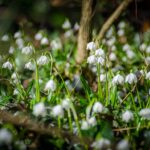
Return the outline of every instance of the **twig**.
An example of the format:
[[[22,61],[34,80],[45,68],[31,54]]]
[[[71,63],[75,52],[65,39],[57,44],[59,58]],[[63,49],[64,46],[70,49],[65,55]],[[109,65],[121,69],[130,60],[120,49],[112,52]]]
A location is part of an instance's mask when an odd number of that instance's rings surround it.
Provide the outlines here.
[[[104,36],[106,32],[117,18],[118,18],[123,11],[124,10],[128,7],[127,6],[134,0],[124,0],[117,8],[113,13],[107,20],[103,25],[99,33],[97,40],[97,42],[102,40],[102,39]]]
[[[30,131],[38,133],[40,135],[48,135],[54,137],[61,138],[72,143],[78,143],[90,145],[90,144],[92,141],[90,139],[86,138],[82,139],[76,135],[73,134],[67,131],[61,130],[60,129],[56,127],[52,127],[48,125],[42,124],[42,123],[40,124],[37,122],[33,120],[28,116],[22,115],[14,115],[7,111],[3,110],[0,109],[0,120],[5,123],[9,123],[14,125],[16,126],[23,127]]]
[[[78,44],[77,48],[76,61],[77,63],[81,64],[86,57],[87,57],[87,53],[86,48],[87,42],[89,42],[90,36],[91,25],[91,21],[93,16],[94,8],[95,10],[95,5],[96,1],[94,0],[82,0],[82,14],[80,22],[79,34],[78,37]]]

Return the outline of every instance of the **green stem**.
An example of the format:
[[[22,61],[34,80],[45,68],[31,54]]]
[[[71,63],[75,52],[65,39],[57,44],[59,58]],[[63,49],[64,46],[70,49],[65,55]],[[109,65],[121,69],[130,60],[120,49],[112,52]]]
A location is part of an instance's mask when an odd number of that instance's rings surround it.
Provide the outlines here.
[[[35,87],[36,85],[36,101],[39,102],[40,100],[40,92],[39,79],[39,75],[37,62],[35,60],[36,68],[36,82],[35,80],[36,84]]]
[[[71,114],[70,109],[67,111],[68,115],[69,123],[70,131],[72,132],[73,131],[72,122]]]

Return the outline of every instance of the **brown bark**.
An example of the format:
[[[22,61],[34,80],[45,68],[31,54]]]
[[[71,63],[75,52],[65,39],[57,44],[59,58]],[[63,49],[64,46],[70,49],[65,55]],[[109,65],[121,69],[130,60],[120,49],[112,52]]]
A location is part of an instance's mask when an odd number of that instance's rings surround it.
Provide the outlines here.
[[[81,64],[87,56],[86,46],[89,41],[90,37],[91,22],[95,6],[94,7],[95,0],[82,0],[82,14],[80,22],[80,26],[78,38],[78,44],[77,48],[76,61],[77,63]]]
[[[106,21],[103,25],[100,31],[98,36],[97,41],[101,41],[104,36],[106,32],[110,27],[117,18],[118,20],[118,18],[121,14],[133,0],[126,0],[122,1],[122,2],[112,14]]]

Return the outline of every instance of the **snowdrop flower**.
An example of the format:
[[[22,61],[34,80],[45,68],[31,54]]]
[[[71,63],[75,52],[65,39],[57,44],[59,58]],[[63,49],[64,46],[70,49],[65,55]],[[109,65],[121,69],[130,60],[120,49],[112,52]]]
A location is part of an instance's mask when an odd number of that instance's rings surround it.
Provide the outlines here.
[[[150,57],[146,57],[145,59],[145,63],[148,65],[150,65]]]
[[[119,29],[125,28],[126,24],[124,21],[122,21],[118,24],[118,28],[121,28]]]
[[[13,138],[11,132],[6,129],[2,128],[4,129],[0,129],[0,144],[10,144],[12,142]]]
[[[98,59],[97,57],[97,63],[98,63],[103,66],[105,65],[105,59],[103,57],[99,57]]]
[[[18,48],[22,49],[24,46],[24,40],[22,38],[18,38],[17,40],[16,38],[16,43],[18,47]]]
[[[146,79],[150,80],[150,73],[149,71],[146,75]]]
[[[44,37],[41,39],[41,45],[48,45],[49,43],[48,38]]]
[[[115,85],[123,85],[124,81],[124,77],[119,74],[117,74],[112,80],[112,84]]]
[[[125,44],[123,47],[123,51],[127,51],[130,50],[130,45],[129,44]]]
[[[87,45],[86,49],[88,50],[92,50],[91,51],[96,49],[96,44],[93,42],[89,42]]]
[[[46,91],[50,91],[54,92],[56,89],[56,82],[55,84],[54,80],[50,79],[52,80],[50,80],[46,83],[44,91],[45,90]]]
[[[9,36],[6,34],[2,36],[1,40],[5,42],[9,40]]]
[[[117,30],[119,31],[117,32],[118,36],[124,36],[125,32],[123,29],[119,29],[121,30]]]
[[[107,41],[107,45],[110,47],[113,46],[116,41],[116,39],[117,38],[113,37]]]
[[[87,120],[88,124],[92,127],[96,125],[97,123],[96,118],[94,117],[92,117]]]
[[[124,139],[120,141],[117,145],[116,149],[119,150],[129,150],[129,142],[125,139]]]
[[[33,107],[33,113],[36,117],[41,116],[45,116],[46,114],[46,110],[45,106],[43,102],[42,102],[35,104]]]
[[[130,84],[137,83],[137,78],[135,74],[131,73],[127,75],[125,79],[125,82]]]
[[[67,98],[63,100],[61,106],[62,104],[62,107],[66,110],[68,110],[70,107],[70,99]]]
[[[9,49],[9,53],[12,54],[13,54],[15,49],[13,49],[15,48],[11,46]]]
[[[104,107],[100,102],[95,102],[93,106],[93,113],[101,113],[103,111]]]
[[[8,61],[6,62],[2,65],[2,68],[5,68],[11,70],[13,67],[13,65]]]
[[[79,25],[78,23],[75,23],[74,28],[75,31],[78,31],[80,26]]]
[[[106,74],[101,74],[100,77],[100,81],[102,82],[106,82]]]
[[[73,36],[73,32],[71,28],[70,30],[67,30],[64,34],[65,39],[66,38],[71,38],[69,37]]]
[[[149,45],[146,49],[146,53],[150,54],[150,47]]]
[[[53,107],[52,111],[52,115],[55,117],[61,117],[61,119],[64,115],[64,111],[61,105],[57,105]]]
[[[14,95],[18,95],[19,93],[18,89],[14,89],[13,94]]]
[[[17,32],[14,34],[14,38],[21,38],[22,34],[19,30],[18,32]]]
[[[116,51],[116,46],[114,44],[111,48],[112,51]]]
[[[62,44],[60,40],[61,39],[54,39],[56,40],[52,40],[50,46],[51,44],[51,48],[55,50],[61,49],[62,48]]]
[[[123,121],[128,123],[129,121],[133,120],[133,113],[130,111],[129,110],[125,111],[122,115],[122,119]]]
[[[36,69],[35,68],[35,67],[32,62],[29,62],[25,64],[25,69],[32,70]]]
[[[103,49],[100,48],[95,51],[95,55],[98,56],[105,57],[105,53]]]
[[[14,72],[11,76],[12,79],[17,79],[17,74]]]
[[[44,56],[42,56],[37,60],[37,64],[41,66],[47,64],[49,62],[48,57],[43,55]]]
[[[139,115],[145,119],[146,119],[150,120],[150,108],[146,108],[142,109],[139,113]]]
[[[71,24],[68,19],[66,19],[62,26],[63,29],[70,29],[71,28]]]
[[[27,46],[23,48],[22,49],[22,54],[29,55],[31,55],[33,53],[33,49],[32,46]]]
[[[117,58],[116,54],[114,53],[110,53],[109,58],[111,61],[115,61]]]
[[[36,33],[34,37],[36,41],[37,40],[38,41],[42,39],[43,37],[42,33],[41,32],[37,32],[39,33]]]
[[[131,50],[127,50],[126,53],[128,58],[131,59],[135,57],[135,53]]]
[[[89,125],[87,121],[83,120],[81,124],[81,129],[84,130],[88,130],[89,129]]]
[[[108,38],[112,37],[114,30],[112,26],[106,33],[106,37]]]
[[[92,143],[94,144],[90,145],[96,149],[108,149],[111,145],[110,141],[107,139],[103,138],[99,140]]]
[[[145,51],[147,46],[145,43],[143,43],[140,45],[140,49],[141,51]]]
[[[92,64],[96,63],[96,59],[95,55],[92,55],[87,58],[87,63]]]

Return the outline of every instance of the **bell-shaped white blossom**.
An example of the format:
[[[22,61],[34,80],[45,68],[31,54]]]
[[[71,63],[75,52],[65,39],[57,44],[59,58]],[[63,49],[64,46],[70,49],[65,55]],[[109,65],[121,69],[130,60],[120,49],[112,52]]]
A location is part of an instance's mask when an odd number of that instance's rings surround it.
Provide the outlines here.
[[[9,41],[9,36],[6,34],[2,36],[1,40],[5,42],[8,41]]]
[[[18,31],[14,34],[14,38],[21,38],[22,35],[21,31]]]
[[[118,74],[112,79],[112,84],[115,85],[123,85],[124,83],[124,77],[122,75]]]
[[[74,28],[73,27],[74,31],[78,31],[80,27],[78,23],[75,23]]]
[[[17,40],[16,38],[16,43],[19,49],[22,49],[24,46],[24,40],[22,38],[18,38]]]
[[[145,59],[145,63],[148,65],[150,65],[150,57],[146,57]]]
[[[35,68],[34,64],[31,62],[29,62],[25,64],[25,69],[32,70],[36,69]]]
[[[71,24],[68,19],[66,19],[62,26],[63,29],[70,29],[71,28]]]
[[[34,37],[36,41],[37,40],[38,41],[42,39],[43,37],[42,33],[41,32],[37,32],[39,33],[36,33]]]
[[[92,55],[87,58],[87,63],[91,64],[95,64],[97,61],[96,57],[94,56],[96,55]]]
[[[123,29],[119,29],[117,33],[118,36],[124,36],[125,35],[125,31]]]
[[[142,52],[146,50],[147,45],[144,43],[143,42],[140,46],[140,49]]]
[[[94,147],[94,148],[99,150],[104,149],[109,149],[110,145],[111,147],[111,143],[108,139],[102,138],[101,139],[94,142],[93,142],[91,146]]]
[[[96,50],[96,44],[93,42],[89,42],[87,45],[86,49],[89,50],[94,51],[92,50]]]
[[[98,56],[105,57],[105,53],[103,49],[100,48],[95,51],[95,55]]]
[[[54,50],[58,50],[62,48],[62,44],[60,40],[61,39],[54,39],[56,40],[52,40],[50,46],[51,44],[51,48]]]
[[[125,79],[125,82],[130,84],[137,83],[137,78],[135,74],[131,73],[127,75]]]
[[[127,49],[126,54],[129,59],[133,59],[135,57],[135,53],[131,50],[128,50]]]
[[[109,47],[113,46],[115,44],[116,40],[116,39],[117,38],[113,37],[110,39],[106,41],[108,42],[106,42]]]
[[[33,114],[38,117],[39,116],[45,116],[46,114],[46,110],[45,106],[43,102],[42,102],[35,104],[33,107]]]
[[[120,141],[119,142],[117,145],[116,149],[119,150],[129,150],[129,144],[128,140],[124,139]]]
[[[70,108],[70,99],[67,98],[63,100],[61,104],[64,109],[67,110]]]
[[[146,53],[150,54],[150,47],[149,45],[146,49]]]
[[[97,123],[96,118],[94,117],[89,118],[87,120],[88,124],[92,127],[96,125]]]
[[[133,113],[130,111],[129,110],[125,111],[122,115],[122,119],[123,121],[128,123],[129,121],[133,120]]]
[[[126,27],[126,23],[123,21],[122,21],[118,24],[118,28],[122,29]]]
[[[27,55],[31,55],[33,53],[33,49],[32,46],[27,46],[23,48],[22,49],[22,53]]]
[[[13,94],[14,95],[18,95],[19,93],[18,89],[14,89]]]
[[[61,105],[57,105],[53,107],[52,111],[52,115],[55,117],[61,117],[61,119],[64,115],[64,111],[62,106]]]
[[[9,50],[9,54],[13,54],[15,49],[13,48],[15,47],[10,46]]]
[[[88,130],[90,127],[87,121],[85,120],[83,120],[81,124],[81,129],[84,130]]]
[[[101,113],[103,111],[104,107],[100,102],[95,102],[93,106],[93,113]]]
[[[48,45],[49,43],[49,42],[48,38],[44,37],[41,39],[41,45]]]
[[[100,81],[102,82],[106,82],[106,74],[101,74],[100,77]]]
[[[17,79],[17,74],[14,72],[11,76],[12,79]]]
[[[146,79],[150,80],[150,73],[149,71],[146,75]]]
[[[102,66],[106,65],[105,64],[105,59],[102,57],[98,57],[97,59],[97,63],[98,63]]]
[[[7,69],[12,70],[13,66],[8,60],[7,62],[5,62],[2,66],[2,68],[6,68]]]
[[[112,52],[113,53],[110,53],[109,57],[110,61],[115,61],[117,58],[116,54]]]
[[[44,90],[47,91],[52,91],[52,92],[56,90],[56,82],[55,84],[54,80],[50,79],[52,80],[50,80],[46,83],[45,88]]]
[[[48,57],[43,55],[44,56],[42,56],[37,60],[37,64],[41,66],[47,64],[49,61]]]
[[[123,51],[127,51],[131,49],[130,45],[129,44],[125,44],[123,47]]]
[[[1,129],[0,130],[0,145],[3,144],[10,144],[12,142],[13,138],[13,137],[11,133],[11,132],[4,128],[3,128]]]
[[[139,115],[145,119],[146,119],[150,120],[150,108],[146,108],[142,109],[139,113]]]

